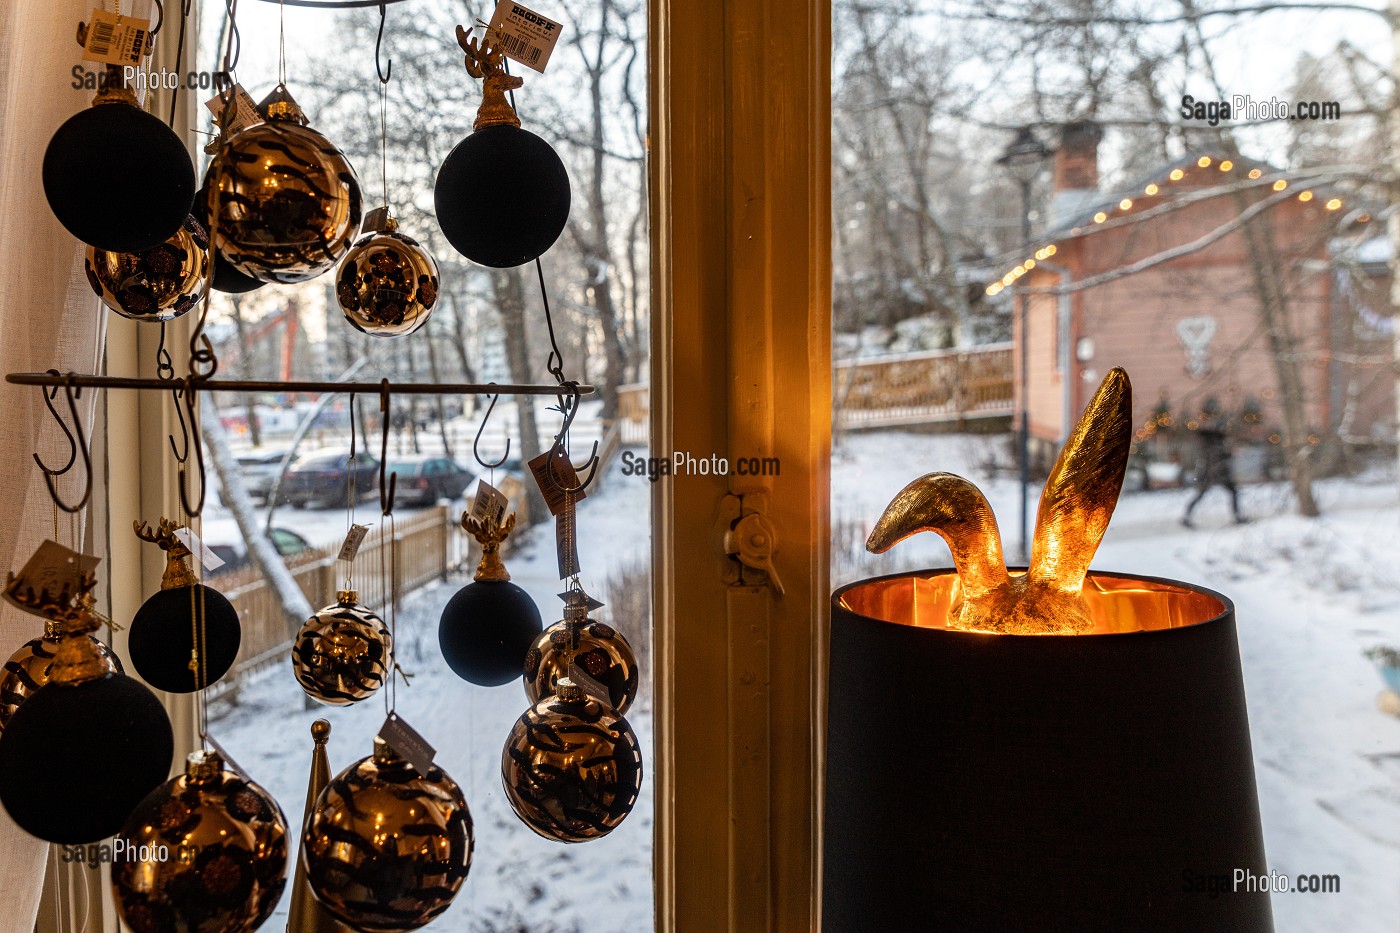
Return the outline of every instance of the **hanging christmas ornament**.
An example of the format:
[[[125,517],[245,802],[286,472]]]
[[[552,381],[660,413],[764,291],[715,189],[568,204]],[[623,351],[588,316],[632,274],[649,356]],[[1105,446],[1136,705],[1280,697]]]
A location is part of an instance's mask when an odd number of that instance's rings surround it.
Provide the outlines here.
[[[242,294],[261,288],[266,283],[238,271],[225,256],[215,249],[211,248],[209,256],[214,268],[211,286],[213,290],[230,294]],[[192,213],[208,230],[209,204],[209,176],[207,172],[203,184],[196,194]]]
[[[271,915],[285,886],[288,860],[287,823],[278,803],[263,788],[226,768],[219,753],[203,750],[189,754],[185,773],[162,784],[145,798],[131,814],[113,844],[112,885],[123,920],[137,933],[164,931],[197,931],[201,933],[242,933],[256,929]]]
[[[167,778],[173,754],[173,735],[169,719],[158,699],[138,681],[113,671],[89,634],[102,624],[87,597],[60,617],[64,629],[50,670],[48,684],[28,698],[14,713],[0,738],[0,802],[19,826],[36,837],[59,844],[85,844],[113,835],[140,801]],[[77,781],[75,792],[56,795],[56,782]]]
[[[437,266],[431,255],[414,239],[398,232],[398,223],[389,207],[371,211],[365,222],[365,236],[356,242],[340,266],[336,291],[337,302],[349,323],[361,332],[375,336],[398,336],[413,333],[427,322],[438,297],[439,281]]]
[[[89,109],[77,113],[60,126],[48,144],[42,166],[42,179],[46,197],[55,216],[70,233],[89,246],[116,253],[140,253],[153,249],[177,234],[191,209],[195,189],[194,168],[186,148],[177,135],[159,119],[142,110],[133,92],[125,86],[121,66],[107,65],[107,75]],[[87,24],[79,24],[79,44],[86,44]]]
[[[86,276],[93,290],[107,307],[127,318],[146,321],[168,321],[180,316],[195,306],[204,293],[210,259],[209,241],[205,228],[193,215],[189,215],[179,230],[163,243],[142,253],[123,253],[89,247],[85,260]]]
[[[187,562],[192,553],[175,533],[184,526],[162,518],[154,532],[143,522],[133,522],[137,537],[156,544],[166,552],[167,561],[160,591],[147,599],[136,613],[129,631],[128,648],[134,670],[151,686],[173,693],[189,693],[218,681],[232,666],[241,643],[241,625],[234,606],[218,591],[196,581]]]
[[[0,731],[2,731],[21,704],[49,682],[50,674],[63,633],[62,623],[47,619],[43,635],[26,643],[5,662],[0,679]],[[106,644],[90,635],[98,653],[110,672],[124,673],[119,659]]]
[[[265,121],[234,134],[216,156],[216,165],[211,169],[210,206],[215,247],[239,272],[265,282],[293,283],[311,279],[330,269],[345,253],[361,222],[360,188],[356,174],[344,154],[308,125],[307,119],[284,85],[279,85],[258,107]]]
[[[377,736],[373,755],[360,760],[334,778],[320,794],[302,835],[303,857],[310,886],[319,903],[335,917],[362,933],[396,933],[421,928],[444,912],[463,885],[470,868],[474,845],[473,822],[460,787],[436,765],[421,774]]]
[[[518,817],[541,836],[563,842],[584,842],[604,836],[616,828],[634,807],[641,789],[642,773],[640,745],[631,727],[617,711],[590,695],[566,676],[557,683],[557,691],[535,704],[520,717],[506,741],[502,758],[502,775],[505,792]]]
[[[612,627],[589,618],[588,613],[604,605],[576,587],[561,595],[565,602],[564,619],[552,625],[534,639],[525,657],[525,692],[531,703],[553,694],[558,680],[567,677],[621,713],[625,713],[636,697],[639,683],[639,672],[634,652],[624,637]]]
[[[500,37],[490,34],[481,46],[458,25],[456,32],[470,76],[483,79],[483,99],[474,122],[474,132],[459,142],[440,167],[433,196],[439,226],[453,247],[473,262],[492,267],[513,267],[533,260],[553,246],[568,220],[571,195],[567,173],[557,153],[542,138],[521,128],[519,118],[505,93],[522,86],[522,79],[506,74]],[[508,207],[503,200],[500,210],[492,209],[492,198],[504,198],[508,191]]]
[[[449,666],[461,678],[481,686],[498,686],[521,677],[527,651],[543,628],[539,610],[527,592],[513,583],[499,555],[499,546],[515,526],[516,515],[512,513],[502,525],[492,515],[482,522],[464,513],[461,524],[482,546],[482,556],[472,582],[455,593],[442,612],[439,628],[440,648]]]
[[[352,590],[342,590],[337,593],[337,603],[322,609],[306,621],[299,632],[292,653],[294,673],[303,690],[315,700],[333,706],[344,706],[368,697],[382,686],[392,666],[392,637],[382,618],[358,603],[358,593]]]

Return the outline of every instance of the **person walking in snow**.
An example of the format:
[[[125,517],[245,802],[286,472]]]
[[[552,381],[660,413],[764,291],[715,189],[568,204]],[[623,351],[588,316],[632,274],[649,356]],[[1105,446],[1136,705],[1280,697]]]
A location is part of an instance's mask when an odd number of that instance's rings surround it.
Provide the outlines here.
[[[1230,448],[1227,421],[1218,399],[1213,396],[1207,398],[1199,420],[1200,424],[1196,431],[1201,443],[1200,462],[1196,478],[1196,493],[1187,506],[1181,521],[1186,528],[1195,528],[1191,517],[1194,510],[1209,489],[1217,485],[1229,492],[1234,520],[1238,525],[1247,521],[1240,509],[1238,490],[1233,479],[1233,454]]]

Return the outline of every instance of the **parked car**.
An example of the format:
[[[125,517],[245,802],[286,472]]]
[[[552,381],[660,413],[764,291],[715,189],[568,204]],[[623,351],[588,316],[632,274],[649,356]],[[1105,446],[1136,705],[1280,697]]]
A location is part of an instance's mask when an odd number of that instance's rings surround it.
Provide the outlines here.
[[[348,451],[330,453],[320,452],[308,455],[287,472],[279,498],[297,508],[303,508],[313,503],[331,506],[346,506],[350,487],[351,468]],[[373,455],[362,452],[357,454],[353,465],[356,499],[363,499],[377,494],[379,463]]]
[[[250,561],[246,545],[237,528],[231,521],[223,522],[209,522],[205,524],[203,541],[208,548],[224,562],[217,572],[235,570],[247,565]],[[269,531],[269,538],[279,554],[285,558],[295,556],[311,549],[312,545],[298,533],[285,528],[274,526]]]
[[[439,455],[415,455],[395,458],[390,461],[388,469],[397,477],[395,499],[396,504],[418,504],[431,505],[441,499],[458,499],[473,481],[475,476],[455,460]]]
[[[265,505],[286,453],[285,449],[242,454],[237,457],[239,471],[246,489],[250,497],[256,504]],[[219,501],[223,504],[227,504],[222,489],[219,489]],[[294,453],[292,463],[296,465],[297,459]],[[281,498],[286,502],[284,494]]]

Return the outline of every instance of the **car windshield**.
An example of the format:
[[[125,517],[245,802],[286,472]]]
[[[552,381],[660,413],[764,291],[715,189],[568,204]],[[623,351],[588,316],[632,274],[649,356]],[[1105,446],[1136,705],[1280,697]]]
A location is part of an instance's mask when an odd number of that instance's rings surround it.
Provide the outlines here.
[[[324,455],[311,458],[298,464],[298,469],[320,470],[342,468],[346,465],[347,454],[335,454],[333,455]]]
[[[426,464],[424,461],[402,461],[390,463],[388,470],[394,474],[406,476],[415,476],[422,472]]]

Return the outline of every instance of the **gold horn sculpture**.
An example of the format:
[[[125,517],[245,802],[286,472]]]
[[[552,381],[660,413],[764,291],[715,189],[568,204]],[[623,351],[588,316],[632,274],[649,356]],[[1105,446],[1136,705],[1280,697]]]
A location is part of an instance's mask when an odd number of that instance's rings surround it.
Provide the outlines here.
[[[350,929],[332,917],[315,898],[310,887],[299,841],[297,849],[296,866],[287,929],[288,933],[351,933]],[[317,799],[331,777],[326,747],[331,730],[330,722],[318,718],[311,727],[314,744],[302,830],[310,820]]]
[[[1000,535],[992,509],[979,489],[972,482],[950,473],[930,473],[910,483],[896,495],[877,522],[866,543],[869,551],[881,553],[921,530],[936,532],[948,543],[960,580],[949,615],[949,625],[966,630],[1008,634],[1084,634],[1095,626],[1080,596],[1088,568],[1108,525],[1120,492],[1131,442],[1131,387],[1126,371],[1115,367],[1105,378],[1070,435],[1044,487],[1037,513],[1029,569],[1023,574],[1010,573],[1005,565]]]

